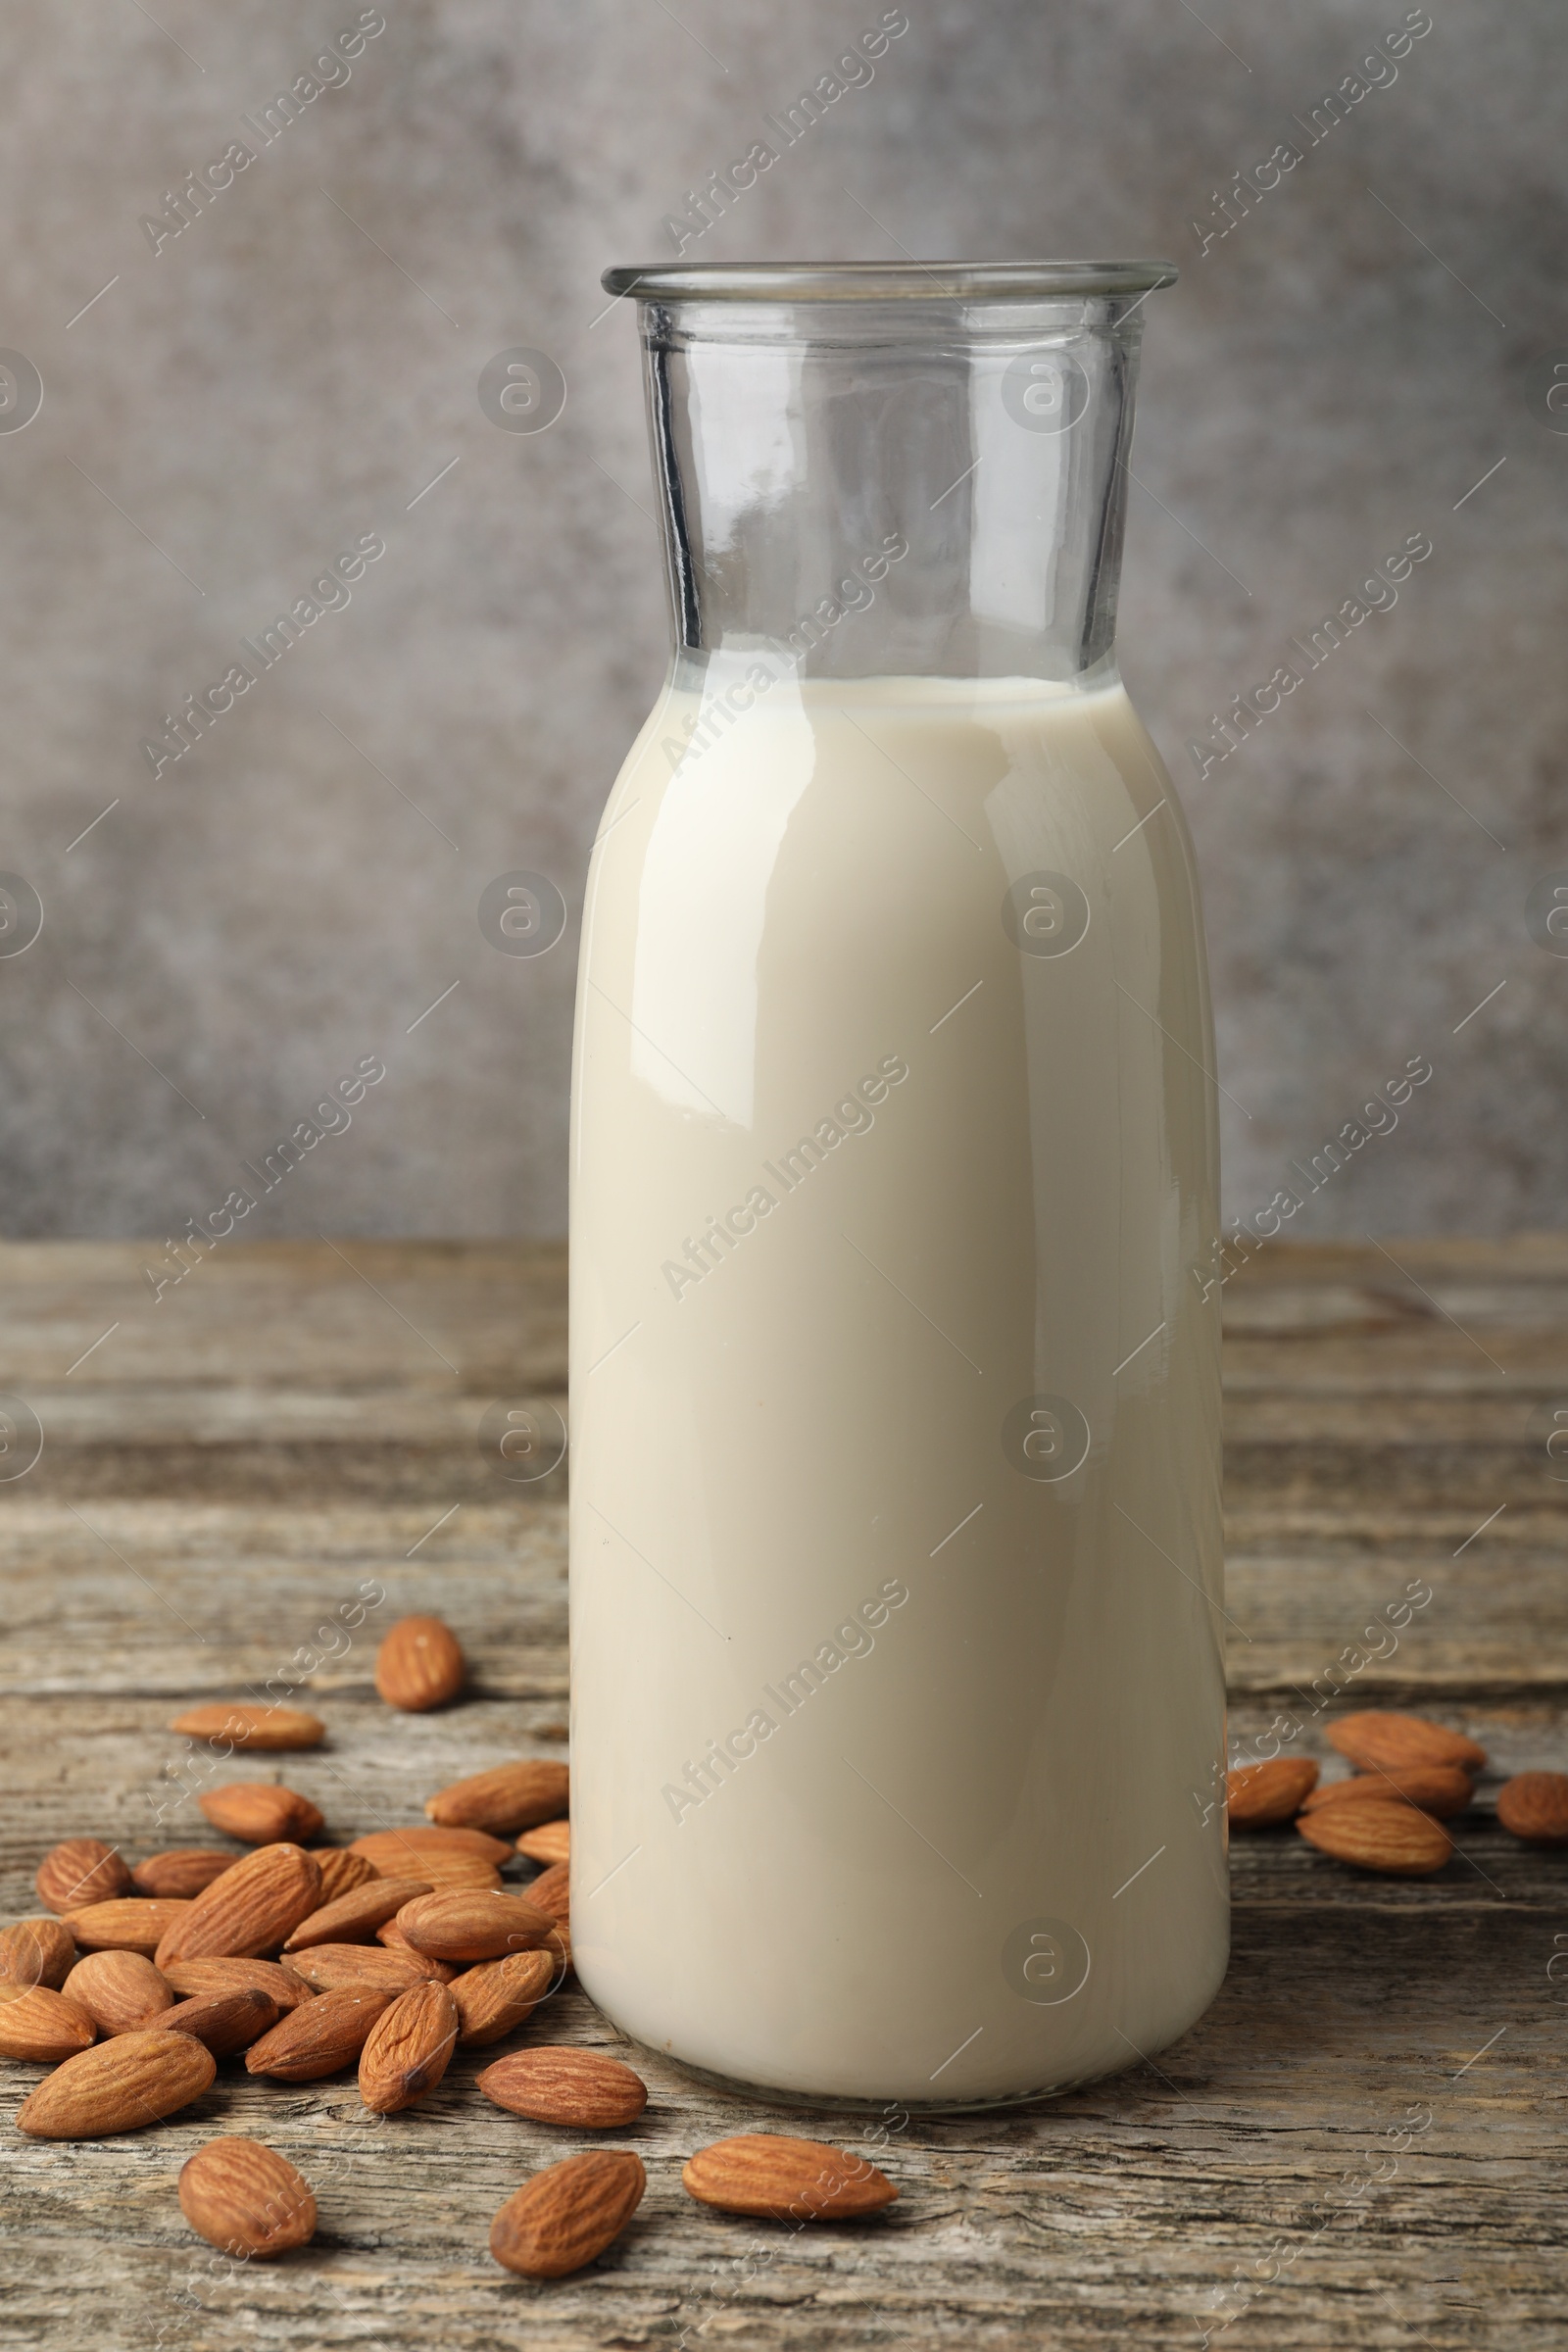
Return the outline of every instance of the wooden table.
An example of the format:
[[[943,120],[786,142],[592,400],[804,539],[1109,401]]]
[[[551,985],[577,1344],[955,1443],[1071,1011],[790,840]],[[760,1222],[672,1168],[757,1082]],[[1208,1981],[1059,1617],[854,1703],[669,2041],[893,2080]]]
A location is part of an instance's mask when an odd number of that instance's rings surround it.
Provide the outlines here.
[[[480,2057],[465,2053],[428,2104],[372,2127],[349,2079],[291,2089],[222,2071],[211,2093],[165,2127],[93,2145],[5,2138],[7,2346],[220,2348],[671,2346],[1168,2345],[1535,2348],[1568,2342],[1562,2218],[1568,1854],[1524,1849],[1497,1829],[1491,1803],[1499,1776],[1568,1762],[1562,1542],[1568,1470],[1545,1451],[1552,1406],[1568,1402],[1568,1238],[1267,1249],[1227,1293],[1227,1452],[1233,1745],[1254,1742],[1283,1715],[1296,1749],[1325,1756],[1323,1676],[1411,1583],[1431,1588],[1390,1658],[1356,1677],[1339,1705],[1409,1704],[1476,1734],[1494,1758],[1453,1861],[1432,1881],[1360,1877],[1283,1833],[1235,1841],[1235,1954],[1224,1991],[1196,2030],[1152,2064],[1031,2111],[909,2127],[890,2159],[902,2201],[875,2224],[796,2233],[696,2209],[678,2184],[684,2154],[759,2115],[653,2060],[643,2147],[651,2187],[625,2238],[588,2274],[544,2288],[507,2277],[485,2252],[489,2216],[530,2169],[564,2151],[561,2136],[492,2109],[468,2088]],[[328,1748],[282,1762],[341,1835],[417,1818],[426,1791],[511,1752],[564,1753],[566,1675],[564,1472],[533,1488],[504,1486],[479,1456],[477,1422],[491,1400],[561,1391],[565,1375],[564,1263],[550,1248],[359,1244],[222,1248],[155,1302],[133,1246],[30,1244],[0,1249],[6,1302],[0,1387],[28,1400],[47,1434],[36,1467],[0,1487],[6,1623],[5,1917],[34,1909],[32,1869],[55,1838],[97,1832],[138,1854],[212,1837],[168,1774],[179,1705],[296,1676],[332,1732]],[[266,2135],[319,2184],[321,2228],[312,2250],[248,2272],[211,2255],[182,2223],[173,2183],[193,2146],[234,2130]],[[376,1627],[409,1610],[435,1610],[459,1628],[476,1672],[468,1703],[431,1718],[394,1716],[369,1682]],[[346,1654],[307,1672],[319,1626],[368,1582],[387,1593]],[[614,2048],[616,2034],[572,1990],[557,2001],[553,2036]],[[35,2070],[6,2068],[13,2102]]]

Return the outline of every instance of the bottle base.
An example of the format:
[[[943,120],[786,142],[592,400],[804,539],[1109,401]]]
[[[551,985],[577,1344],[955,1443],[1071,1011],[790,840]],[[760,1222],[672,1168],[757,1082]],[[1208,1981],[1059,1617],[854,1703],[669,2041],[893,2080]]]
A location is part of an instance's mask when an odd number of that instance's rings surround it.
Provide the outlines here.
[[[760,2083],[703,2067],[630,2034],[633,2044],[715,2091],[763,2105],[804,2112],[885,2118],[891,2114],[937,2119],[1015,2109],[1041,2104],[1127,2070],[1141,2060],[1089,2068],[1069,2079],[990,2095],[953,2098],[858,2095]]]

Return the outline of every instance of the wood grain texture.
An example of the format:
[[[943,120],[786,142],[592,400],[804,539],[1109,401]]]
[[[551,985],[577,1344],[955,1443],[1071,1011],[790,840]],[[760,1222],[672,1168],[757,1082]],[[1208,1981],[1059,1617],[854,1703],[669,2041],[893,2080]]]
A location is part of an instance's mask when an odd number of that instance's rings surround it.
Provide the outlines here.
[[[490,2214],[532,2169],[585,2142],[495,2110],[471,2086],[495,2050],[460,2051],[438,2092],[404,2116],[369,2118],[351,2079],[289,2089],[226,2064],[200,2102],[156,2130],[98,2144],[24,2142],[8,2125],[36,2069],[3,2067],[8,2347],[443,2347],[443,2352],[740,2343],[750,2347],[1123,2346],[1543,2348],[1567,2343],[1560,2076],[1568,2020],[1568,1856],[1519,1846],[1494,1822],[1494,1789],[1512,1770],[1568,1764],[1568,1465],[1546,1454],[1552,1407],[1568,1403],[1568,1237],[1442,1244],[1268,1249],[1225,1292],[1232,1749],[1243,1759],[1279,1745],[1339,1767],[1322,1736],[1335,1711],[1376,1702],[1414,1705],[1478,1737],[1492,1757],[1450,1863],[1433,1879],[1396,1883],[1341,1869],[1287,1830],[1233,1841],[1234,1957],[1224,1989],[1200,2025],[1157,2061],[1031,2111],[906,2124],[882,2157],[901,2201],[873,2223],[798,2233],[695,2208],[678,2179],[695,2146],[759,2125],[853,2142],[859,2122],[731,2097],[626,2044],[574,1988],[552,1997],[520,2034],[628,2057],[652,2091],[634,2132],[650,2190],[622,2239],[582,2277],[540,2286],[503,2275],[485,2252]],[[357,1244],[221,1250],[154,1304],[136,1249],[104,1244],[3,1247],[0,1388],[29,1401],[47,1433],[38,1468],[0,1488],[0,1578],[5,1605],[3,1917],[25,1916],[40,1853],[73,1832],[113,1837],[129,1855],[208,1841],[185,1745],[166,1726],[183,1704],[283,1685],[329,1723],[322,1749],[264,1762],[323,1807],[329,1839],[419,1819],[426,1792],[514,1753],[565,1753],[564,1474],[512,1489],[489,1470],[476,1434],[488,1403],[560,1393],[565,1374],[562,1254],[529,1247]],[[317,2184],[321,2220],[314,2245],[267,2266],[231,2266],[192,2236],[174,2196],[180,2163],[219,2132],[264,2137]],[[424,1718],[392,1715],[370,1685],[377,1627],[416,1610],[448,1618],[471,1660],[471,1696]],[[1390,1657],[1353,1671],[1363,1627],[1415,1581],[1431,1590]],[[383,1593],[345,1642],[318,1633],[367,1590]]]

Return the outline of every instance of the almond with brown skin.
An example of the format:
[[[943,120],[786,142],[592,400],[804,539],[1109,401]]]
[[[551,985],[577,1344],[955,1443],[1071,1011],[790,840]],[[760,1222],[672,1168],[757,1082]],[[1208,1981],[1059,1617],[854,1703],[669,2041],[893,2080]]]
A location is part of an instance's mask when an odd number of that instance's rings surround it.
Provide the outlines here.
[[[561,1763],[531,1758],[499,1766],[455,1784],[425,1802],[426,1815],[439,1825],[475,1828],[507,1837],[568,1813],[569,1769]]]
[[[475,1855],[447,1849],[433,1849],[423,1853],[405,1853],[395,1872],[389,1863],[381,1864],[381,1876],[420,1876],[435,1888],[448,1887],[497,1888],[502,1884],[498,1867]]]
[[[77,1956],[75,1941],[66,1922],[52,1917],[28,1918],[0,1931],[0,1983],[26,1987],[37,1984],[59,1990]]]
[[[520,2276],[557,2278],[581,2269],[605,2250],[623,2229],[645,2193],[646,2176],[640,2159],[629,2151],[593,2151],[567,2159],[533,2176],[498,2211],[491,2226],[490,2250],[497,2262]]]
[[[511,1859],[514,1849],[507,1841],[481,1831],[426,1825],[417,1825],[369,1833],[354,1840],[348,1850],[368,1859],[381,1876],[409,1875],[423,1870],[427,1859],[438,1853],[463,1854],[477,1862],[500,1868]]]
[[[187,2034],[145,2031],[122,2034],[71,2057],[38,2084],[16,2115],[17,2128],[32,2136],[90,2140],[141,2128],[163,2119],[201,2095],[216,2078],[216,2060],[205,2046]]]
[[[502,1890],[451,1888],[416,1897],[398,1912],[397,1922],[414,1950],[444,1960],[467,1963],[498,1957],[507,1952],[537,1948],[547,1942],[555,1923],[521,1896]]]
[[[359,2065],[359,2085],[363,2103],[374,2113],[398,2113],[440,2084],[457,2042],[461,2021],[453,1996],[445,1985],[426,1982],[398,1997],[375,2024],[366,2041]]]
[[[683,2168],[683,2185],[697,2201],[730,2212],[797,2221],[855,2219],[887,2206],[898,2197],[898,2189],[879,2170],[860,2157],[827,2144],[774,2134],[742,2134],[714,2143],[697,2153]]]
[[[201,1811],[217,1827],[245,1843],[258,1846],[280,1842],[302,1842],[319,1835],[324,1825],[321,1811],[301,1793],[270,1783],[232,1783],[198,1796]]]
[[[565,1864],[558,1864],[545,1870],[520,1890],[526,1902],[559,1925],[566,1923],[569,1916],[569,1867]]]
[[[369,1941],[384,1923],[393,1919],[404,1903],[432,1890],[430,1881],[413,1877],[397,1879],[376,1878],[324,1905],[302,1921],[282,1946],[287,1953],[318,1943]]]
[[[256,1956],[278,1948],[301,1920],[319,1907],[320,1874],[313,1859],[296,1843],[270,1844],[239,1860],[192,1903],[179,1907],[183,1916],[173,1924],[156,1951],[157,1966],[167,1975],[172,1961],[199,1958]]]
[[[173,2006],[173,1989],[145,1956],[130,1950],[100,1950],[78,1960],[66,1981],[64,1991],[91,2015],[101,2034],[107,2037],[150,2027],[161,2012]]]
[[[386,1922],[375,1931],[375,1940],[394,1953],[402,1953],[416,1960],[424,1975],[432,1981],[449,1984],[457,1980],[460,1973],[458,1966],[416,1952],[394,1918]]]
[[[312,1988],[300,1976],[278,1964],[252,1957],[207,1957],[167,1963],[163,1972],[175,1992],[185,1999],[223,1994],[246,1988],[257,1988],[276,2003],[280,2013],[287,2013],[315,1996]]]
[[[55,2065],[92,2046],[96,2036],[96,2027],[90,2015],[72,1997],[43,1985],[27,1987],[10,1984],[0,1986],[0,2055],[13,2059]]]
[[[1227,1772],[1227,1813],[1232,1830],[1250,1830],[1275,1826],[1293,1819],[1317,1781],[1319,1768],[1311,1759],[1280,1757]]]
[[[151,2021],[154,2030],[185,2033],[203,2043],[217,2057],[228,2056],[253,2044],[276,2023],[280,2014],[276,2000],[257,1986],[196,1996],[179,2001]]]
[[[292,2082],[318,2081],[355,2064],[372,2028],[398,1995],[393,1989],[363,1985],[335,1987],[309,2001],[270,2029],[248,2048],[245,2062],[248,2073]]]
[[[1502,1827],[1521,1840],[1547,1845],[1568,1844],[1568,1775],[1537,1771],[1514,1776],[1499,1789],[1496,1805],[1497,1818]]]
[[[412,1875],[422,1877],[435,1887],[498,1888],[502,1884],[499,1868],[474,1855],[452,1850],[435,1849],[418,1855],[405,1855],[402,1867],[395,1875]],[[394,1875],[390,1868],[383,1866],[383,1875]]]
[[[145,1896],[171,1899],[192,1899],[240,1859],[234,1853],[205,1848],[169,1849],[134,1866],[131,1874],[136,1890]]]
[[[376,1690],[385,1702],[401,1711],[424,1712],[449,1702],[463,1687],[466,1669],[463,1651],[455,1636],[441,1620],[428,1616],[410,1616],[391,1626],[378,1648],[374,1675]]]
[[[1328,1742],[1362,1770],[1382,1769],[1396,1772],[1417,1766],[1449,1765],[1473,1775],[1487,1764],[1486,1752],[1471,1740],[1420,1716],[1389,1710],[1369,1710],[1341,1717],[1327,1727]]]
[[[131,1871],[116,1848],[97,1838],[77,1838],[65,1840],[52,1848],[38,1868],[34,1884],[39,1898],[51,1912],[63,1914],[132,1893]]]
[[[319,1718],[305,1711],[279,1706],[262,1707],[252,1703],[222,1701],[197,1706],[172,1722],[171,1731],[235,1748],[269,1751],[304,1750],[319,1745],[326,1728]]]
[[[290,1956],[290,1965],[318,1993],[323,1994],[342,1985],[357,1990],[380,1989],[397,1994],[420,1983],[433,1981],[430,1961],[421,1953],[394,1951],[374,1944],[332,1944],[310,1947]]]
[[[1427,1875],[1441,1868],[1452,1853],[1452,1840],[1442,1825],[1420,1809],[1397,1799],[1370,1800],[1334,1804],[1298,1817],[1296,1825],[1299,1835],[1319,1850],[1363,1869],[1385,1875],[1405,1876]]]
[[[374,1879],[378,1874],[374,1864],[365,1856],[348,1848],[316,1847],[309,1850],[320,1873],[322,1904],[330,1902]]]
[[[69,1914],[66,1922],[80,1950],[128,1950],[154,1957],[166,1936],[173,1933],[195,1908],[194,1902],[130,1896],[100,1902]]]
[[[210,2141],[187,2160],[179,2175],[178,2197],[182,2212],[195,2230],[223,2253],[240,2260],[269,2259],[310,2241],[317,2225],[317,2200],[308,2182],[292,2164],[261,2142],[237,2135]]]
[[[1472,1800],[1473,1788],[1469,1777],[1455,1766],[1430,1766],[1364,1774],[1322,1784],[1311,1794],[1302,1809],[1309,1814],[1332,1804],[1402,1800],[1439,1819],[1448,1819],[1463,1811]]]
[[[555,1973],[554,1955],[538,1948],[469,1968],[455,1979],[452,1988],[462,2022],[460,2043],[466,2046],[488,2046],[526,2020],[551,1988]]]
[[[528,1858],[544,1865],[565,1864],[569,1861],[570,1833],[568,1820],[561,1820],[542,1825],[521,1835],[515,1841],[516,1851]]]
[[[629,2067],[598,2051],[561,2046],[538,2046],[510,2053],[493,2063],[477,2077],[477,2088],[499,2106],[531,2120],[578,2129],[623,2128],[641,2114],[647,2103],[647,2086]]]

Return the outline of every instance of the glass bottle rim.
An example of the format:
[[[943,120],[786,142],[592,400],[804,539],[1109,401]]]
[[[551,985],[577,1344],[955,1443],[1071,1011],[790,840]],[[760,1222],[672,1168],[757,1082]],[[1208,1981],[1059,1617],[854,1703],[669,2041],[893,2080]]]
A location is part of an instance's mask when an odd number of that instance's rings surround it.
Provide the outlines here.
[[[687,300],[784,303],[794,302],[1038,300],[1044,297],[1145,294],[1175,283],[1179,272],[1173,264],[1151,260],[738,264],[656,264],[611,268],[602,274],[603,288],[612,296],[667,301]]]

